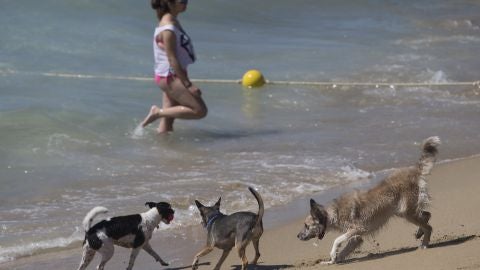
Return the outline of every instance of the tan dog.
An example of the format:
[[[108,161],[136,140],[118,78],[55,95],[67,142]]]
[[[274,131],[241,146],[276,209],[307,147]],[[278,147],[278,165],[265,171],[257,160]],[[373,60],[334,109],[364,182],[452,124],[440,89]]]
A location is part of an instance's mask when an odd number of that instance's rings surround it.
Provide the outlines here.
[[[333,264],[344,259],[363,242],[362,237],[373,233],[385,225],[392,216],[401,217],[419,227],[416,235],[417,239],[424,237],[420,248],[426,248],[429,244],[432,228],[428,223],[431,214],[425,210],[429,203],[429,197],[426,185],[426,176],[429,175],[435,161],[440,143],[439,137],[430,137],[422,143],[422,155],[416,166],[399,169],[394,172],[376,186],[365,192],[358,191],[339,197],[326,207],[318,204],[311,198],[310,203],[310,215],[306,217],[305,225],[297,237],[301,240],[305,241],[315,237],[322,239],[327,230],[335,230],[344,233],[335,239],[330,255],[331,260],[321,264]],[[337,257],[337,251],[342,243],[346,243],[344,248]]]

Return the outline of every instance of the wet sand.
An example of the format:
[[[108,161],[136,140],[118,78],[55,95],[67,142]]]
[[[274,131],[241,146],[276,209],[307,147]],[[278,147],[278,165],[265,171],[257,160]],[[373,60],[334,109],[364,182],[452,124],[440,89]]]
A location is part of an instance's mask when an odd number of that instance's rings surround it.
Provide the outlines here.
[[[414,238],[416,227],[400,219],[394,219],[381,231],[372,238],[366,238],[363,245],[342,264],[334,266],[320,265],[320,261],[327,259],[333,241],[339,234],[331,232],[321,241],[315,240],[304,242],[297,240],[296,236],[303,223],[303,217],[308,211],[308,202],[307,198],[282,208],[267,210],[265,221],[266,230],[261,240],[261,250],[262,256],[257,267],[252,266],[248,269],[330,269],[423,269],[430,270],[447,269],[480,269],[480,213],[478,209],[480,203],[480,156],[441,164],[437,164],[428,180],[432,202],[431,209],[432,217],[430,222],[433,228],[431,247],[425,250],[416,249],[420,242]],[[188,269],[196,251],[200,250],[205,240],[205,231],[200,226],[190,228],[182,238],[162,234],[162,242],[156,233],[151,241],[152,245],[162,258],[171,263],[170,267],[163,267],[157,263],[145,252],[141,252],[137,259],[134,269]],[[53,269],[57,270],[68,269],[76,269],[81,257],[81,247],[69,250],[53,252],[29,257],[0,265],[0,269]],[[114,256],[105,269],[126,269],[130,251],[122,248],[117,248]],[[220,256],[220,251],[216,250],[201,259],[199,269],[212,269]],[[223,265],[222,269],[238,268],[241,262],[233,250]],[[325,201],[327,197],[334,197],[338,191],[333,191],[328,194],[320,194],[314,197],[317,201]],[[88,269],[95,269],[99,260],[98,255]],[[249,258],[253,258],[253,249],[250,245],[246,253]]]

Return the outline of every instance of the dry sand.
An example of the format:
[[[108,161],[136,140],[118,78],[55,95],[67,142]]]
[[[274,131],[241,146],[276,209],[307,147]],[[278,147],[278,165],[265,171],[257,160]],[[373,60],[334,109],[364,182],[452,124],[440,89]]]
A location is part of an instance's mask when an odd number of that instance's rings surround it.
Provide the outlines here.
[[[354,269],[358,270],[365,269],[371,270],[382,269],[422,269],[426,270],[453,269],[480,269],[480,158],[476,157],[437,165],[428,180],[432,203],[430,210],[432,214],[431,224],[433,228],[431,247],[425,250],[416,249],[420,242],[414,238],[416,227],[400,219],[394,219],[381,231],[372,238],[367,238],[361,248],[348,258],[345,263],[331,266],[320,265],[320,260],[327,260],[333,240],[340,234],[331,232],[321,241],[315,240],[304,242],[297,240],[296,236],[303,224],[303,220],[297,220],[284,225],[267,228],[261,240],[261,256],[258,267],[252,266],[248,269]],[[181,245],[188,246],[182,260],[176,261],[169,267],[162,267],[144,252],[138,256],[134,269],[187,269],[195,251],[200,249],[205,238],[204,232],[194,228],[189,234],[197,235],[197,242],[186,239],[172,239],[166,243],[152,242],[152,246],[168,261],[168,252],[162,252],[170,245]],[[0,269],[53,269],[57,270],[68,269],[76,269],[80,260],[81,249],[77,248],[73,250],[58,252],[35,256],[0,265]],[[107,264],[106,269],[125,269],[129,250],[118,248],[112,260]],[[212,269],[221,253],[217,250],[200,259],[201,264],[199,269]],[[232,251],[221,269],[238,268],[240,263],[236,252]],[[294,210],[306,215],[308,210],[307,200],[304,208]],[[250,245],[246,255],[253,258],[253,249]],[[98,258],[87,268],[95,269]]]

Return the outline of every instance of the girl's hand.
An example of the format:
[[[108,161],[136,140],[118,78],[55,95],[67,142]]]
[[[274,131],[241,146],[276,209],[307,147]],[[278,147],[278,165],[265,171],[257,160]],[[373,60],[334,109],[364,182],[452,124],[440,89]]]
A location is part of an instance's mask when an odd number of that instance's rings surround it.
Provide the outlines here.
[[[189,88],[188,86],[188,90],[195,96],[201,96],[201,90],[196,86],[192,84]]]

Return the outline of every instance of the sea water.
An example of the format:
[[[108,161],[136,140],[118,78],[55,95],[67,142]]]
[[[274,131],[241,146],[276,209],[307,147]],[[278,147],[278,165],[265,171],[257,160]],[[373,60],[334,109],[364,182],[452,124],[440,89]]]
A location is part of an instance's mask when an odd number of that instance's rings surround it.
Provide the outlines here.
[[[0,263],[50,250],[78,246],[83,239],[82,219],[91,208],[99,205],[107,207],[113,216],[144,211],[145,201],[169,201],[176,210],[176,219],[171,225],[159,228],[180,235],[188,227],[201,222],[193,200],[212,203],[221,196],[226,213],[244,209],[256,211],[256,203],[246,187],[253,186],[262,195],[267,209],[288,204],[298,198],[378,176],[383,170],[413,164],[418,159],[421,140],[435,134],[442,138],[440,160],[465,157],[480,154],[480,89],[475,85],[428,86],[437,83],[473,82],[479,80],[480,2],[474,1],[297,0],[234,1],[216,0],[190,1],[187,12],[179,17],[194,42],[198,60],[188,71],[194,79],[239,79],[247,69],[260,69],[268,80],[333,82],[331,86],[285,85],[270,84],[258,89],[246,89],[237,84],[198,83],[209,109],[208,117],[199,121],[176,120],[174,133],[158,137],[154,125],[144,130],[137,127],[153,104],[161,104],[161,93],[152,80],[152,36],[156,21],[148,2],[103,0],[99,1],[11,1],[0,2]],[[342,82],[374,83],[368,86],[341,86]],[[399,86],[394,83],[423,82],[422,86]]]

